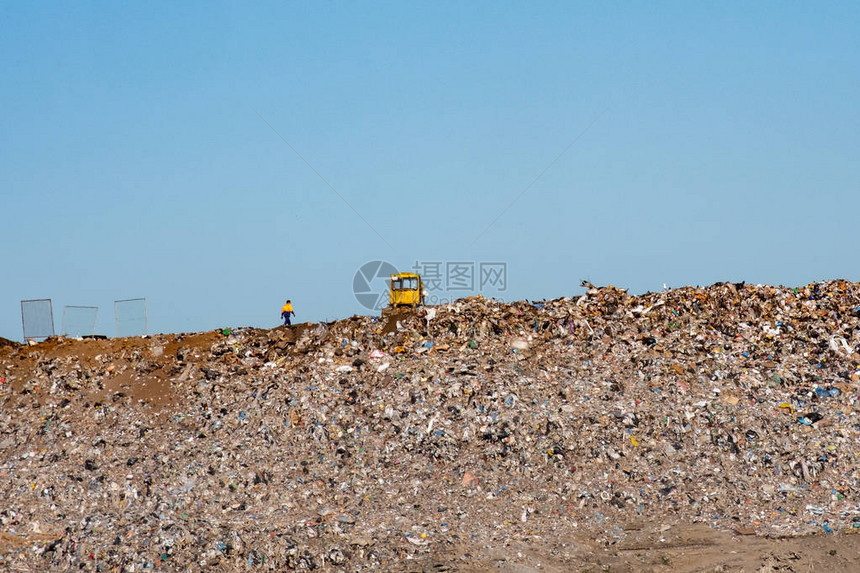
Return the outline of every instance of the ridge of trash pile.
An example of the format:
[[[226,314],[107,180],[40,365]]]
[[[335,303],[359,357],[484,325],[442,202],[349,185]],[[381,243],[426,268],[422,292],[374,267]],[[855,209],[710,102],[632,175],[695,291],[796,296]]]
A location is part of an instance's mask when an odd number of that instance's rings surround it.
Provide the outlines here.
[[[268,329],[230,328],[210,332],[105,340],[52,339],[35,345],[0,345],[0,482],[0,566],[92,571],[203,568],[218,570],[399,570],[406,561],[446,555],[468,545],[458,564],[481,557],[481,548],[537,538],[549,544],[575,534],[608,551],[635,541],[638,529],[629,523],[690,524],[776,536],[858,532],[860,525],[857,400],[860,377],[860,284],[837,279],[794,288],[728,282],[634,296],[619,288],[588,286],[583,296],[504,303],[478,296],[383,317],[358,316],[334,322]],[[557,543],[557,559],[572,566],[585,557]]]

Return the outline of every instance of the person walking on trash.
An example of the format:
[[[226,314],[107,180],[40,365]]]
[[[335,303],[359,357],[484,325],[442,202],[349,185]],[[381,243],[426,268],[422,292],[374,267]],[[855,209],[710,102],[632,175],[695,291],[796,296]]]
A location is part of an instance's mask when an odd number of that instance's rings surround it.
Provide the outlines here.
[[[288,299],[282,308],[281,316],[284,320],[284,325],[287,326],[291,325],[290,316],[295,316],[290,300]]]

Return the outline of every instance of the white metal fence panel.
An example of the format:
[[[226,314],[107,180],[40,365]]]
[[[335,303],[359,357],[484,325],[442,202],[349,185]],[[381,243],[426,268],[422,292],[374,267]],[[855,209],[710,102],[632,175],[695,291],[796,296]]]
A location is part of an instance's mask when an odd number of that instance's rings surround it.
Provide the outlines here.
[[[148,321],[145,298],[135,298],[115,301],[115,313],[117,332],[117,337],[140,336],[148,334]]]
[[[22,321],[24,337],[25,340],[30,339],[47,338],[55,335],[52,306],[51,299],[31,299],[31,300],[21,300]]]

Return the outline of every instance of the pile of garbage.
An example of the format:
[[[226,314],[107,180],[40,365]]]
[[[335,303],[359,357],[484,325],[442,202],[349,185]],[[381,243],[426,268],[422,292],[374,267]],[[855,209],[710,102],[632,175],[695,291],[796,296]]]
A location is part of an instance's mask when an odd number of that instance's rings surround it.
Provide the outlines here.
[[[697,524],[748,534],[783,536],[860,531],[858,381],[860,377],[860,285],[840,280],[794,288],[727,283],[634,296],[619,288],[588,286],[584,295],[534,302],[503,303],[479,297],[379,318],[358,316],[331,323],[107,340],[50,339],[38,344],[0,346],[0,569],[115,571],[176,570],[409,570],[411,562],[440,570],[480,558],[490,549],[538,539],[561,565],[583,558],[570,536],[585,536],[607,551],[626,542],[642,524]]]

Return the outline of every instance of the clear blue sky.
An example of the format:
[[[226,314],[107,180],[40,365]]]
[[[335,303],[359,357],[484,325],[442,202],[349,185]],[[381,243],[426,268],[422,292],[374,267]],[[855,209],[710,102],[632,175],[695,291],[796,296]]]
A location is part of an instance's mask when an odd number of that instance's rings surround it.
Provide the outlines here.
[[[351,293],[355,271],[365,262],[381,258],[406,271],[417,262],[506,261],[509,299],[539,299],[580,294],[580,279],[643,291],[728,280],[795,285],[836,277],[857,280],[860,189],[860,4],[853,2],[606,3],[602,2],[473,3],[101,2],[1,2],[0,9],[0,217],[4,248],[0,266],[0,336],[21,340],[20,299],[53,298],[58,332],[63,305],[99,305],[99,332],[114,335],[113,300],[147,297],[150,332],[188,332],[227,326],[275,326],[283,299],[292,298],[298,320],[326,320],[367,312]],[[369,226],[286,145],[266,121],[365,218]],[[517,197],[521,197],[475,243],[475,238]]]

